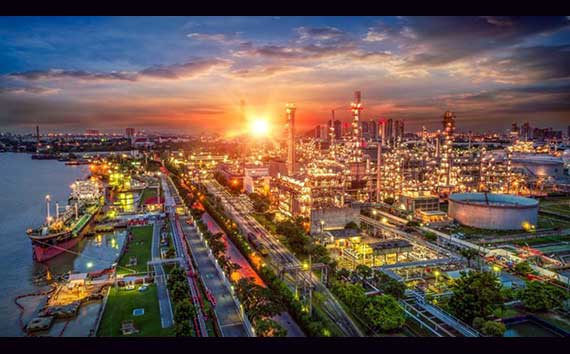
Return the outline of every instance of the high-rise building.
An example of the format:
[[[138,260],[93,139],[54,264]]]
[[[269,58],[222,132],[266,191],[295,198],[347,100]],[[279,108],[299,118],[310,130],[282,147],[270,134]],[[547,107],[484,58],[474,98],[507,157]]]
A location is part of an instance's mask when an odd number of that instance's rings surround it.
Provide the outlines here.
[[[287,167],[288,175],[291,176],[295,173],[295,163],[296,159],[295,148],[295,114],[296,108],[294,104],[287,104],[285,110],[286,110],[288,129],[287,144],[288,142]]]
[[[384,132],[384,137],[386,137],[386,145],[391,145],[391,143],[393,135],[393,120],[391,119],[387,119],[389,120],[386,120]]]
[[[524,141],[531,139],[531,131],[530,126],[528,121],[526,121],[522,126],[520,130],[520,136]]]
[[[132,140],[132,138],[135,134],[135,129],[133,128],[126,128],[125,131],[125,135],[127,138],[131,138]]]
[[[373,140],[377,140],[378,138],[378,123],[376,120],[373,120],[369,121],[369,138]]]

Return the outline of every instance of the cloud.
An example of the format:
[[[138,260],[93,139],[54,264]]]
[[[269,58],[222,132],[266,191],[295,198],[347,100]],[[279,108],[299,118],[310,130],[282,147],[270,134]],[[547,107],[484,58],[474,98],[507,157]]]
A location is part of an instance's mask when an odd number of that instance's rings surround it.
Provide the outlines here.
[[[77,80],[83,82],[106,82],[121,81],[132,82],[147,78],[171,79],[171,80],[192,78],[208,72],[212,69],[219,66],[228,65],[228,60],[217,58],[208,58],[204,59],[199,59],[179,64],[160,66],[153,66],[137,72],[92,72],[80,70],[68,70],[58,69],[38,70],[23,72],[11,73],[4,76],[8,79],[15,79],[29,81],[41,81],[66,79]]]
[[[201,59],[190,62],[165,66],[156,66],[145,69],[139,72],[139,76],[165,79],[171,79],[192,78],[205,73],[216,67],[229,65],[229,61],[217,58],[212,58],[210,59]]]
[[[522,43],[528,38],[536,35],[551,33],[570,26],[570,22],[565,16],[513,17],[449,17],[405,17],[396,25],[387,25],[382,23],[370,28],[364,40],[369,41],[384,41],[388,40],[398,44],[408,63],[416,65],[438,66],[448,64],[458,60],[476,56],[489,51],[506,49]]]
[[[452,73],[468,76],[479,82],[489,80],[504,83],[525,83],[549,80],[557,80],[570,78],[570,45],[562,45],[558,46],[543,46],[523,47],[515,48],[509,55],[500,57],[489,56],[478,60],[464,62],[450,68]]]
[[[0,94],[27,94],[46,95],[58,93],[61,89],[33,86],[28,86],[24,87],[0,87]]]
[[[211,33],[213,34],[193,32],[187,35],[188,38],[193,39],[200,41],[204,41],[225,44],[236,44],[242,41],[239,37],[239,33],[224,34],[222,33]]]
[[[50,70],[36,70],[24,72],[12,73],[7,75],[8,78],[12,78],[32,81],[39,80],[66,79],[75,79],[83,81],[113,81],[117,80],[122,81],[136,81],[136,73],[122,72],[115,72],[103,73],[91,72],[80,70],[78,70],[48,69]]]

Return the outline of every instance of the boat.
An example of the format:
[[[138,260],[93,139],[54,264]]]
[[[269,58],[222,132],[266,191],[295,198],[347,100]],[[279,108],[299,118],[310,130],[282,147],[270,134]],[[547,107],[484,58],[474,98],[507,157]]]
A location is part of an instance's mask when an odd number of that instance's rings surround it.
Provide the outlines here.
[[[40,262],[44,262],[57,256],[74,247],[82,239],[85,229],[94,219],[101,209],[104,203],[104,199],[98,181],[92,180],[85,181],[76,181],[72,186],[73,191],[68,204],[61,216],[56,212],[57,216],[54,221],[50,218],[46,218],[46,223],[37,228],[31,228],[27,230],[27,234],[32,242],[34,260]]]
[[[59,157],[55,154],[47,153],[35,153],[37,154],[32,154],[31,158],[35,160],[54,160],[58,158]]]
[[[80,160],[70,160],[66,162],[65,161],[65,165],[72,165],[70,166],[79,165],[87,165],[91,163],[87,160],[82,159]]]

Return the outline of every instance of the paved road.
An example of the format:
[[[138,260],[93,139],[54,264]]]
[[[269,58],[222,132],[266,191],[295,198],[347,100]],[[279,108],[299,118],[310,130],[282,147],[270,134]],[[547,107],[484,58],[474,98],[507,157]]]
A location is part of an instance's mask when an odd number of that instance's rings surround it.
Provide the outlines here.
[[[244,277],[253,277],[256,283],[262,286],[267,286],[251,266],[247,260],[214,220],[211,217],[208,213],[202,215],[202,220],[208,228],[210,232],[214,234],[219,232],[223,234],[223,238],[226,245],[226,252],[231,261],[238,264],[241,268],[237,271]],[[273,317],[273,320],[282,325],[287,331],[287,337],[303,337],[305,336],[303,332],[287,311],[285,311],[276,316]]]
[[[157,286],[162,328],[168,328],[174,325],[172,308],[166,283],[166,275],[161,263],[154,266],[156,274],[155,275],[155,282]],[[155,222],[153,228],[152,251],[152,261],[160,261],[160,230],[163,222]]]
[[[181,218],[181,225],[184,232],[187,236],[187,240],[191,250],[193,258],[197,266],[197,269],[203,280],[206,286],[212,293],[216,300],[216,305],[214,309],[219,323],[223,337],[247,337],[248,333],[241,319],[238,309],[230,291],[225,284],[211,259],[208,256],[210,251],[201,240],[194,227],[186,223],[184,218]]]
[[[271,263],[278,268],[287,267],[301,267],[301,262],[284,246],[279,241],[276,236],[271,234],[248,213],[247,207],[235,197],[230,195],[224,187],[214,180],[208,180],[203,183],[209,191],[222,199],[225,210],[229,215],[239,226],[242,231],[246,234],[250,232],[258,236],[259,240],[268,248]],[[362,332],[344,310],[338,301],[328,289],[320,281],[312,272],[308,277],[301,272],[301,277],[303,278],[317,290],[325,296],[323,303],[323,310],[329,317],[341,330],[347,336],[355,337],[364,336]]]
[[[166,210],[169,216],[169,220],[171,227],[172,236],[177,255],[179,257],[184,259],[182,266],[186,272],[189,268],[193,273],[194,271],[189,253],[186,246],[183,242],[184,235],[179,233],[182,233],[181,227],[175,216],[176,214],[176,201],[180,201],[180,196],[172,193],[176,193],[176,189],[173,185],[171,180],[167,180],[163,174],[161,180],[162,185],[165,196],[165,204]],[[196,279],[189,275],[186,278],[190,289],[192,301],[196,310],[197,316],[198,327],[196,328],[198,336],[203,337],[208,337],[208,332],[205,322],[203,310],[198,299],[200,295],[199,294],[198,284],[196,284]]]

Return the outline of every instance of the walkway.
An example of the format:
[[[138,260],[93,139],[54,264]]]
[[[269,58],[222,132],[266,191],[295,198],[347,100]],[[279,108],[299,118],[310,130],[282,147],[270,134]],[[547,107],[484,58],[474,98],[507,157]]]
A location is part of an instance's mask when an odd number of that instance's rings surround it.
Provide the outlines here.
[[[210,290],[216,301],[216,305],[214,309],[223,337],[247,337],[248,333],[243,323],[238,309],[230,291],[227,287],[212,261],[208,256],[210,251],[200,239],[195,227],[187,224],[185,218],[182,217],[180,222],[183,231],[187,236],[187,242],[189,246],[199,274],[208,289]]]
[[[162,263],[157,263],[152,265],[155,271],[155,282],[157,286],[158,294],[158,298],[161,317],[161,324],[162,328],[168,328],[174,325],[173,314],[169,294],[166,283],[166,275]],[[152,254],[152,261],[160,261],[160,230],[163,222],[155,222],[153,225]]]

